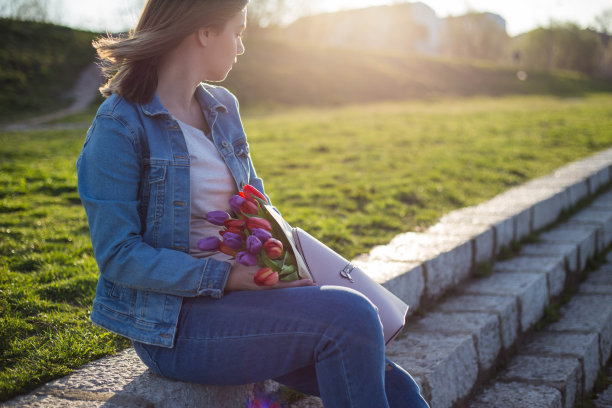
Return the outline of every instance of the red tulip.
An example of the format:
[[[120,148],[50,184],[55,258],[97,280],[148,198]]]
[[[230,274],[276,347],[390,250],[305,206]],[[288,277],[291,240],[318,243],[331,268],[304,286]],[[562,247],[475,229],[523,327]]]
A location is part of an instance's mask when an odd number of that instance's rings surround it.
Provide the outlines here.
[[[227,228],[235,227],[236,228],[243,228],[245,223],[245,220],[243,219],[232,219],[230,218],[225,221],[223,225]]]
[[[247,219],[246,219],[245,223],[248,230],[251,231],[256,228],[260,228],[268,231],[272,231],[272,227],[269,221],[265,219],[258,217],[252,217]]]
[[[221,252],[233,257],[237,255],[238,251],[230,247],[226,244],[223,242],[222,241],[219,245],[218,250]]]
[[[283,253],[283,246],[282,242],[274,238],[270,238],[264,243],[263,247],[266,254],[270,259],[278,259]]]
[[[259,286],[272,286],[279,282],[279,276],[277,272],[272,271],[272,269],[268,267],[265,267],[258,270],[258,271],[254,276],[254,282]]]
[[[251,185],[247,185],[243,188],[242,192],[244,197],[245,198],[250,201],[256,202],[257,201],[253,198],[255,197],[259,198],[267,203],[269,203],[265,195],[263,194],[258,190],[252,186]]]
[[[245,214],[249,214],[252,215],[257,214],[259,210],[258,207],[257,203],[249,200],[245,200],[240,206],[240,211]]]
[[[219,233],[222,237],[227,233],[229,232],[240,235],[243,239],[246,239],[246,235],[243,229],[239,228],[231,227],[224,230],[219,231]]]

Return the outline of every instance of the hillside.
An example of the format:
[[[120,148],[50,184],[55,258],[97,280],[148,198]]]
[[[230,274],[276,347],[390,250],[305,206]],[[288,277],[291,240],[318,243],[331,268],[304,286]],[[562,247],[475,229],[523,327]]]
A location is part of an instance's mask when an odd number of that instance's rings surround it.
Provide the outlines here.
[[[0,123],[8,122],[26,116],[60,108],[70,103],[63,96],[71,87],[80,72],[94,57],[94,51],[90,44],[96,34],[49,24],[17,21],[8,19],[0,19],[0,90]]]
[[[455,96],[530,94],[574,95],[593,91],[612,91],[612,81],[602,81],[571,72],[527,72],[526,80],[519,80],[516,68],[469,61],[462,62],[385,52],[297,44],[262,36],[248,38],[245,53],[231,72],[225,85],[237,93],[243,105],[266,104],[310,105],[358,103],[379,100],[392,100],[415,99]]]
[[[246,51],[224,84],[238,95],[243,107],[299,105],[337,105],[387,100],[428,99],[447,96],[454,97],[481,95],[533,94],[575,95],[595,91],[612,91],[612,81],[605,82],[572,73],[527,72],[527,80],[518,80],[516,68],[467,61],[463,62],[423,57],[397,52],[326,47],[283,40],[279,33],[252,30],[246,40]],[[63,95],[71,88],[79,73],[95,56],[91,43],[97,34],[53,25],[0,19],[0,40],[4,45],[0,50],[0,123],[12,122],[66,106],[69,102]]]

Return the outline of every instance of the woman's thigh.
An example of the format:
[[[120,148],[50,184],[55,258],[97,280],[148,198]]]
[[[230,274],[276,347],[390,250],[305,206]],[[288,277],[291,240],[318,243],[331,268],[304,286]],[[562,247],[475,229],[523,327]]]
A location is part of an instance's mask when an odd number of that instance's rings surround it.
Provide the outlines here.
[[[354,291],[344,288],[323,286],[260,291],[233,292],[217,300],[209,298],[186,298],[181,312],[175,347],[171,349],[152,346],[136,345],[137,350],[147,364],[163,375],[180,380],[217,385],[231,385],[248,383],[278,377],[315,364],[348,339],[366,349],[380,350],[380,335],[368,335],[373,331],[382,331],[375,308],[366,298]]]

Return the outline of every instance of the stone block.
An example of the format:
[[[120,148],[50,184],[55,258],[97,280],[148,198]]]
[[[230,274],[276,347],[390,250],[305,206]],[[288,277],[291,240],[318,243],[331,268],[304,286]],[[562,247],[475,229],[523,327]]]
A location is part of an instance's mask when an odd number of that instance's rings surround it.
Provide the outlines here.
[[[546,275],[540,274],[506,272],[494,274],[488,277],[471,281],[463,289],[463,294],[482,295],[510,296],[518,300],[520,317],[519,320],[521,331],[525,331],[540,319],[543,315],[544,309],[549,300]]]
[[[22,407],[65,406],[70,408],[83,406],[92,407],[102,406],[107,407],[144,407],[153,406],[163,408],[183,407],[187,401],[194,406],[229,408],[242,406],[253,397],[253,386],[219,387],[194,384],[175,381],[152,374],[140,360],[133,349],[129,349],[116,355],[92,362],[84,366],[69,376],[55,380],[34,391],[30,394],[10,401],[8,406]],[[70,404],[63,405],[68,400]]]
[[[359,268],[365,272],[376,281],[393,293],[409,305],[412,312],[418,309],[420,305],[420,301],[425,288],[423,267],[421,263],[390,262],[382,261],[373,261],[366,258],[364,259],[357,259],[352,261],[353,265]]]
[[[387,348],[387,355],[421,381],[422,388],[424,397],[430,402],[432,408],[450,408],[457,401],[467,396],[476,382],[478,374],[478,359],[472,335],[449,335],[426,333],[413,333],[406,329],[406,334],[393,342]]]
[[[377,261],[414,262],[424,262],[426,292],[428,297],[435,299],[441,295],[450,287],[466,279],[469,275],[472,268],[472,251],[470,241],[460,237],[444,236],[433,234],[423,234],[409,232],[397,236],[387,245],[374,248],[370,253],[370,259]]]
[[[565,243],[575,245],[578,249],[578,264],[581,271],[586,267],[587,260],[595,254],[597,247],[597,239],[596,228],[585,226],[579,226],[575,225],[571,226],[566,225],[562,225],[550,231],[542,233],[539,236],[541,242],[548,243]]]
[[[582,381],[582,372],[579,359],[568,357],[550,357],[519,355],[514,357],[503,372],[498,377],[500,381],[515,382],[523,382],[530,383],[534,385],[547,385],[558,389],[561,393],[563,397],[563,408],[572,408],[581,395]]]
[[[527,355],[550,356],[569,356],[578,358],[582,367],[582,375],[584,379],[584,387],[587,394],[592,390],[600,368],[599,345],[598,335],[595,333],[578,333],[548,332],[544,331],[535,333],[525,342],[521,344],[521,354]]]
[[[610,166],[608,161],[600,167],[593,175],[589,180],[591,184],[592,193],[596,193],[599,189],[603,187],[610,182]]]
[[[578,267],[578,247],[575,245],[567,243],[539,243],[533,244],[524,245],[521,249],[519,255],[522,256],[561,256],[564,260],[566,269],[572,274],[576,274],[579,272]]]
[[[596,193],[598,189],[610,181],[609,158],[599,159],[592,157],[582,160],[576,161],[569,164],[560,169],[563,173],[581,177],[587,180],[589,187],[589,194],[592,195]]]
[[[561,214],[561,212],[569,207],[569,200],[565,191],[566,190],[551,193],[551,196],[535,203],[533,207],[532,222],[532,231],[537,231],[555,222]]]
[[[563,190],[568,194],[568,204],[572,206],[582,199],[589,195],[589,188],[587,178],[583,176],[579,176],[565,172],[561,169],[553,172],[552,174],[529,181],[523,185],[523,187],[530,188],[543,188]]]
[[[612,264],[605,264],[597,269],[596,271],[590,272],[587,278],[579,285],[579,293],[588,294],[595,294],[612,295]]]
[[[471,217],[462,222],[448,223],[438,223],[427,230],[427,233],[448,236],[455,236],[470,240],[472,244],[473,259],[472,263],[475,265],[481,263],[492,261],[495,248],[495,233],[492,225],[480,224],[474,224]]]
[[[567,190],[568,194],[568,199],[570,208],[578,204],[579,201],[589,196],[589,186],[587,180],[583,179],[569,186]]]
[[[587,208],[587,209],[581,211],[569,219],[567,225],[591,225],[599,227],[598,230],[598,251],[604,251],[611,242],[612,244],[612,210]]]
[[[596,333],[599,337],[600,366],[604,366],[610,356],[612,345],[612,296],[600,295],[587,295],[579,294],[572,297],[570,301],[562,307],[560,312],[562,317],[558,321],[551,324],[547,327],[547,331],[570,331],[582,333]]]
[[[457,224],[468,223],[493,228],[495,244],[494,251],[497,254],[502,246],[508,246],[512,241],[516,239],[516,231],[517,225],[521,225],[521,228],[530,228],[530,216],[529,211],[519,208],[518,209],[501,202],[492,202],[490,201],[474,207],[469,207],[454,211],[444,216],[440,220],[440,224]]]
[[[501,296],[477,295],[462,295],[451,297],[440,304],[435,311],[439,311],[456,313],[463,312],[475,312],[488,313],[494,315],[499,319],[501,332],[502,346],[507,349],[513,345],[519,332],[519,320],[518,301],[515,297]]]
[[[493,272],[501,272],[540,273],[545,275],[547,279],[547,283],[550,296],[557,296],[561,294],[565,286],[566,276],[565,264],[564,259],[560,256],[544,256],[538,257],[518,256],[505,261],[498,262],[494,265]]]
[[[532,385],[521,383],[514,383],[496,382],[492,385],[487,387],[475,396],[473,400],[468,404],[469,408],[517,408],[521,407],[538,408],[562,408],[562,395],[556,388],[543,385]]]
[[[612,209],[612,192],[608,192],[601,195],[597,197],[589,207],[589,208],[598,209]]]
[[[516,208],[529,208],[531,212],[531,232],[536,231],[545,226],[555,221],[561,213],[561,211],[569,206],[569,200],[565,188],[559,187],[550,187],[542,185],[530,186],[529,183],[513,188],[499,195],[490,201],[494,203],[498,201],[511,203]]]
[[[594,408],[612,408],[612,386],[608,386],[605,390],[597,395],[597,398],[593,401],[594,405]]]
[[[409,331],[422,331],[434,333],[457,334],[469,334],[473,336],[477,351],[481,370],[489,370],[493,365],[502,347],[502,343],[500,333],[500,323],[498,317],[492,314],[477,312],[448,313],[440,312],[429,313],[415,324],[410,325]]]

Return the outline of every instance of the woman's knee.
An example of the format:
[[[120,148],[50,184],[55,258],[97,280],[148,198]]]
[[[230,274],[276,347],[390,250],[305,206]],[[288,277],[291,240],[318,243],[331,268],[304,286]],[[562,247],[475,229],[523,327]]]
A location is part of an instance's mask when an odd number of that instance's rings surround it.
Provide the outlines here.
[[[320,289],[325,296],[327,313],[334,318],[334,324],[341,326],[345,326],[346,330],[354,331],[362,334],[375,333],[380,332],[382,337],[381,324],[376,306],[366,297],[362,294],[354,290],[342,287],[329,286],[325,286]]]

